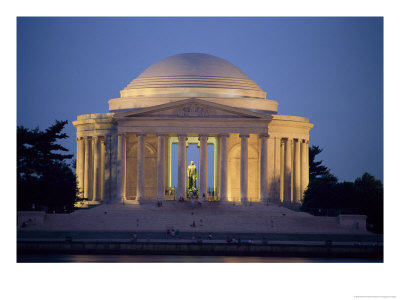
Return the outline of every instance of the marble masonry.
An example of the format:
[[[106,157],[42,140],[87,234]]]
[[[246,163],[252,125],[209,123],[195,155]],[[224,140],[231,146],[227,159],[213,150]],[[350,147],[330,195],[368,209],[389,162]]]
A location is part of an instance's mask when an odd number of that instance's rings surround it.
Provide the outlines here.
[[[108,100],[109,112],[79,115],[73,123],[77,130],[77,161],[76,170],[79,189],[84,197],[95,203],[139,202],[151,200],[167,201],[187,196],[187,166],[186,151],[189,144],[197,144],[199,148],[199,163],[197,167],[199,195],[207,194],[207,200],[226,202],[251,202],[291,204],[300,202],[309,180],[308,157],[309,132],[313,126],[306,117],[278,115],[278,101],[267,99],[265,92],[239,69],[225,60],[208,54],[186,53],[168,57],[150,66],[120,92],[120,98]],[[172,144],[178,144],[178,170],[176,191],[171,185],[171,160]],[[214,144],[214,177],[212,185],[207,178],[207,144]],[[212,195],[207,193],[207,186],[213,186],[215,191]]]

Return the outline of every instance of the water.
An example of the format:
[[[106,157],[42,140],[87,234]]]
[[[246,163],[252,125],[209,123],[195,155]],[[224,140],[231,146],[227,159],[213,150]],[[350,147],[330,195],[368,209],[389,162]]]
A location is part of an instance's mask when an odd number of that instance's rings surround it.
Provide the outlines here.
[[[375,259],[333,258],[312,258],[290,257],[248,257],[226,256],[199,256],[149,255],[48,255],[24,254],[19,256],[18,254],[17,261],[23,263],[106,263],[104,262],[113,263],[361,263],[382,262],[381,260]]]

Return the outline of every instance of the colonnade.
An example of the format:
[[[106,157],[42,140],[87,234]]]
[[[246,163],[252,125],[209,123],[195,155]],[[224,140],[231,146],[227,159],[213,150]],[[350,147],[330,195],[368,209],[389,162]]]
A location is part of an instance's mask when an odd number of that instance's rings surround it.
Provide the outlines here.
[[[282,158],[283,166],[283,171],[281,183],[281,188],[283,184],[283,195],[281,195],[281,200],[285,203],[298,202],[303,198],[303,193],[307,187],[309,182],[309,154],[308,141],[294,138],[283,138],[281,141],[281,145],[283,149],[282,153],[284,157]]]
[[[279,137],[270,137],[266,133],[257,135],[260,139],[259,174],[259,197],[261,202],[271,201],[288,203],[300,201],[309,182],[308,155],[308,141],[303,139]],[[120,133],[116,136],[112,135],[77,138],[77,166],[76,170],[79,190],[83,191],[83,197],[90,200],[99,201],[126,200],[126,133]],[[227,140],[230,134],[219,134],[220,142],[220,170],[219,197],[220,201],[228,201],[228,157]],[[161,201],[165,200],[165,181],[164,174],[166,164],[165,157],[165,140],[168,135],[160,132],[157,136],[157,200]],[[240,200],[245,203],[248,199],[248,142],[249,134],[240,134]],[[137,165],[136,200],[144,200],[145,147],[144,142],[146,134],[142,133],[136,133],[137,139]],[[178,198],[186,196],[186,145],[187,135],[178,133],[178,181],[177,194]],[[208,135],[200,134],[198,138],[200,142],[199,189],[199,195],[207,194],[207,145]],[[111,162],[113,153],[112,146],[115,137],[116,154],[115,165]],[[237,176],[235,173],[230,176]]]
[[[77,139],[77,155],[76,164],[77,186],[80,192],[80,197],[94,201],[100,201],[104,199],[104,192],[105,184],[104,186],[105,160],[105,142],[107,138],[104,136],[92,136],[88,137],[82,137]]]
[[[186,193],[185,189],[186,185],[186,159],[185,159],[187,135],[178,135],[178,167],[177,198],[186,197]],[[221,156],[220,157],[220,201],[228,201],[227,187],[228,173],[228,164],[227,141],[229,134],[220,134]],[[203,194],[207,194],[207,181],[208,183],[207,174],[207,143],[208,135],[201,134],[199,135],[200,147],[199,154],[200,158],[199,165],[199,192],[200,198]],[[240,135],[242,140],[241,149],[241,171],[240,175],[241,181],[241,201],[247,201],[248,163],[247,156],[248,148],[248,144],[247,140],[250,135]]]

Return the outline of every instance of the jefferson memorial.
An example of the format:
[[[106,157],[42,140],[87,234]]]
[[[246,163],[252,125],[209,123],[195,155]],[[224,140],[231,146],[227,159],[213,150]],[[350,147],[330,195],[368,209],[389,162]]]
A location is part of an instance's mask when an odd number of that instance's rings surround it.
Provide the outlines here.
[[[267,93],[229,61],[207,54],[187,53],[168,57],[150,66],[122,90],[119,98],[108,100],[109,112],[79,115],[73,123],[77,130],[77,155],[76,170],[78,185],[83,197],[94,203],[123,203],[136,202],[141,203],[151,200],[164,201],[188,197],[187,148],[189,144],[197,144],[199,148],[198,185],[198,195],[206,194],[206,200],[224,202],[243,203],[250,202],[295,204],[300,202],[309,181],[308,155],[309,131],[313,126],[306,117],[278,115],[278,101],[267,99]],[[211,185],[207,176],[208,157],[207,147],[211,143],[214,147],[213,194],[207,193],[207,186]],[[177,189],[172,186],[172,144],[178,144]]]

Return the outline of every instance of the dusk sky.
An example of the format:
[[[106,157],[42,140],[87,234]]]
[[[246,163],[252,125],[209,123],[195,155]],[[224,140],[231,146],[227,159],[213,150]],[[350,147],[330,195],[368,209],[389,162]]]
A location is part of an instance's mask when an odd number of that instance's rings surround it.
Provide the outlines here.
[[[310,132],[310,145],[319,145],[324,151],[318,156],[340,180],[352,181],[367,171],[382,181],[383,177],[383,18],[166,18],[17,18],[17,124],[30,128],[45,129],[56,120],[69,120],[66,131],[70,138],[64,145],[76,154],[76,131],[71,122],[80,114],[108,112],[108,99],[119,97],[119,91],[148,67],[161,59],[175,54],[191,52],[207,53],[227,60],[239,68],[267,92],[267,99],[279,101],[278,114],[308,117],[315,126]]]

